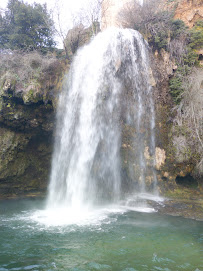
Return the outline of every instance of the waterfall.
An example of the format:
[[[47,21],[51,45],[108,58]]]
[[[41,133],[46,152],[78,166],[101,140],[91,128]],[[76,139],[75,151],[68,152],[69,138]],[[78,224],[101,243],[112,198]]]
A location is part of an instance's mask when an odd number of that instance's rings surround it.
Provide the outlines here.
[[[147,45],[139,32],[133,30],[112,28],[98,34],[90,44],[79,50],[64,83],[63,90],[60,96],[57,115],[57,126],[48,199],[48,206],[68,206],[72,208],[78,208],[111,202],[117,202],[126,195],[123,190],[126,181],[122,173],[123,169],[122,148],[124,141],[123,126],[133,128],[132,161],[128,166],[130,187],[139,192],[146,192],[145,180],[150,168],[153,176],[152,184],[156,184],[156,175],[153,167],[155,162],[153,157],[152,167],[148,165],[144,154],[147,145],[152,158],[155,151],[155,143],[154,130],[155,122],[152,92],[149,82],[149,64],[147,52]]]

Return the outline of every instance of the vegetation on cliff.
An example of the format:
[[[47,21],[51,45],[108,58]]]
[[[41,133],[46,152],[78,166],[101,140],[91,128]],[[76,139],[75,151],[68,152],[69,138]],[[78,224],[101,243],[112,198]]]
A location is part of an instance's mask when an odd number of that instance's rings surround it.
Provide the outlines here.
[[[22,194],[31,194],[37,191],[44,191],[47,184],[51,158],[51,152],[53,143],[52,138],[54,128],[55,114],[55,110],[60,90],[62,86],[63,76],[69,65],[73,55],[79,47],[90,41],[91,37],[99,30],[99,26],[96,22],[99,15],[97,10],[89,23],[90,27],[86,27],[81,23],[77,24],[74,28],[64,35],[64,50],[55,48],[54,34],[59,34],[51,18],[51,14],[47,9],[46,5],[36,4],[29,4],[22,0],[9,0],[6,9],[0,11],[0,144],[0,190],[2,197],[7,196],[11,197]],[[86,20],[89,18],[86,13]],[[99,0],[96,6],[99,6]]]
[[[189,29],[184,22],[176,17],[174,18],[178,4],[183,2],[173,1],[172,6],[168,1],[146,0],[141,7],[137,2],[127,4],[123,11],[119,15],[119,17],[125,27],[129,27],[140,31],[148,42],[157,63],[154,74],[158,73],[160,75],[156,79],[159,90],[156,94],[157,107],[159,111],[157,119],[162,121],[156,124],[161,127],[162,138],[167,138],[161,146],[166,150],[167,165],[171,170],[175,166],[174,173],[183,176],[191,173],[201,180],[203,172],[203,134],[202,117],[203,113],[202,84],[202,65],[203,31],[203,24],[201,20],[193,21],[193,26]],[[169,113],[163,115],[168,119],[161,119],[160,114],[162,114],[162,107]],[[167,171],[167,167],[163,167],[163,170]],[[168,125],[163,124],[168,121]],[[167,176],[169,174],[162,172]],[[165,137],[164,133],[168,134]]]
[[[31,5],[24,2],[20,0],[9,0],[6,9],[4,13],[0,14],[0,48],[28,50],[35,50],[37,49],[44,52],[53,48],[55,44],[53,36],[54,32],[53,22],[45,4],[43,5],[35,3]]]
[[[42,56],[39,52],[35,51],[27,53],[16,51],[5,51],[0,54],[0,94],[5,96],[5,92],[8,92],[7,98],[12,98],[12,95],[18,97],[22,97],[23,101],[27,103],[37,102],[39,100],[43,100],[45,104],[49,101],[54,100],[53,93],[56,88],[59,81],[65,69],[65,62],[58,60],[54,55],[50,54],[51,55]]]
[[[67,64],[64,59],[58,59],[57,55],[53,51],[55,43],[53,39],[53,23],[45,5],[36,4],[32,5],[27,4],[19,0],[10,0],[4,14],[0,16],[0,146],[0,191],[1,197],[14,197],[17,195],[36,195],[39,191],[44,192],[46,189],[48,179],[52,148],[52,137],[54,125],[54,110],[64,71],[66,70]]]
[[[39,4],[29,5],[19,0],[10,0],[5,14],[0,16],[0,139],[2,148],[0,152],[0,181],[2,185],[2,193],[7,193],[12,182],[17,186],[12,189],[14,194],[23,189],[23,185],[17,183],[24,178],[29,184],[29,179],[33,180],[35,186],[30,185],[29,190],[40,185],[44,190],[43,178],[47,180],[51,149],[51,140],[54,116],[53,111],[57,101],[58,92],[60,88],[64,71],[78,48],[88,42],[95,33],[95,29],[99,30],[99,26],[93,22],[87,29],[81,22],[71,29],[64,40],[64,50],[59,59],[53,38],[53,24],[46,7]],[[163,76],[160,89],[157,95],[159,114],[164,116],[156,118],[162,120],[156,124],[162,132],[162,136],[157,136],[158,140],[163,137],[164,144],[160,144],[166,152],[166,157],[171,164],[163,169],[165,176],[168,176],[168,168],[175,179],[177,175],[185,176],[187,174],[192,174],[200,179],[203,173],[203,134],[202,117],[203,113],[202,90],[202,71],[201,67],[203,40],[203,22],[198,20],[190,30],[180,19],[174,19],[174,10],[162,10],[158,8],[159,1],[145,1],[143,7],[138,5],[127,7],[120,15],[125,26],[136,29],[142,33],[152,49],[153,54],[157,56],[158,66],[167,59],[167,63],[162,71]],[[167,73],[167,65],[172,67],[171,72]],[[38,37],[38,28],[43,32]],[[124,129],[124,138],[129,133]],[[173,173],[173,167],[178,168]],[[160,100],[165,94],[166,98]],[[32,167],[35,162],[37,167]],[[35,172],[35,177],[30,176]],[[29,150],[33,151],[28,155]]]
[[[65,69],[65,63],[57,59],[52,55],[42,56],[38,51],[33,51],[28,53],[16,51],[5,51],[0,54],[0,156],[0,193],[2,198],[6,197],[25,196],[26,194],[30,196],[40,192],[45,192],[48,180],[52,148],[52,136],[54,128],[54,108],[56,104],[63,73]]]

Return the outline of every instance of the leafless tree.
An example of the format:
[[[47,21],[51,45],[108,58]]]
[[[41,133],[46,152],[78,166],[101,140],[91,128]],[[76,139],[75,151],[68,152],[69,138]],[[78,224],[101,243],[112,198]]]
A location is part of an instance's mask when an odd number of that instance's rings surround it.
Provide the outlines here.
[[[77,13],[69,15],[72,17],[70,19],[71,23],[69,27],[63,27],[62,18],[62,6],[60,0],[56,0],[55,3],[55,9],[54,7],[55,15],[53,15],[57,18],[56,27],[56,33],[59,38],[62,41],[66,56],[66,58],[70,60],[70,57],[77,51],[78,47],[83,46],[89,39],[90,41],[91,36],[95,36],[100,30],[100,23],[101,19],[102,7],[103,0],[90,0],[87,4],[85,8],[81,8]]]
[[[83,24],[88,27],[91,26],[92,32],[93,35],[95,36],[100,30],[100,26],[102,17],[106,11],[108,7],[108,4],[109,0],[90,0],[86,7],[82,9],[81,10],[80,15],[83,19]],[[105,2],[106,3],[105,7],[105,9],[103,3]]]
[[[187,53],[187,46],[188,42],[187,41],[187,37],[186,35],[182,35],[180,38],[171,40],[169,44],[168,43],[168,48],[170,53],[170,57],[175,58],[176,62],[182,65],[184,64],[184,60],[185,56]]]
[[[134,1],[126,3],[125,5],[119,14],[118,17],[124,27],[131,28],[135,28],[136,25],[142,25],[142,27],[148,29],[149,22],[150,24],[154,20],[156,16],[155,15],[157,11],[160,4],[160,0],[144,0],[142,6],[139,1]]]
[[[70,60],[69,54],[66,42],[65,41],[66,36],[68,31],[68,29],[66,26],[64,30],[62,19],[61,17],[62,11],[63,6],[59,0],[55,0],[54,12],[53,16],[56,17],[55,24],[56,24],[55,28],[55,32],[57,36],[58,36],[62,43],[65,51],[66,59]]]
[[[174,125],[176,126],[183,127],[187,131],[186,136],[188,146],[191,150],[195,158],[198,153],[198,168],[199,172],[203,173],[203,78],[203,73],[202,69],[198,68],[193,68],[193,70],[189,76],[187,76],[183,82],[184,91],[182,97],[180,105],[176,107],[177,113],[177,117],[175,118]]]

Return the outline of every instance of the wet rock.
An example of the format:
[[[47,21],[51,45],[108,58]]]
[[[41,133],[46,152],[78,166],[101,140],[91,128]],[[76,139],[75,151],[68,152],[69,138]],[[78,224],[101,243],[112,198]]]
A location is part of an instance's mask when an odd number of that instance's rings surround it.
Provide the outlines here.
[[[203,221],[203,197],[202,199],[196,198],[192,198],[194,199],[167,199],[161,204],[152,201],[148,202],[148,203],[156,209],[159,213],[164,214],[175,216],[179,216],[191,219],[200,220],[198,221]]]
[[[51,99],[47,104],[43,100],[43,92],[33,95],[31,85],[27,92],[15,89],[15,86],[10,83],[12,82],[5,82],[3,88],[0,89],[0,173],[0,198],[10,198],[39,195],[44,194],[47,188],[51,161],[51,157],[53,141],[53,134],[55,119],[55,114]]]
[[[166,156],[165,150],[160,148],[156,147],[155,154],[156,165],[156,169],[158,170],[162,167],[161,166],[165,164]]]

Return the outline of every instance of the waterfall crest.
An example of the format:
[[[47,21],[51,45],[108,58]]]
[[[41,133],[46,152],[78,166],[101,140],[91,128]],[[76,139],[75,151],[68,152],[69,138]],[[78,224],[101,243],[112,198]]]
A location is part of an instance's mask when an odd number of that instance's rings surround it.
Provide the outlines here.
[[[57,115],[57,126],[48,199],[48,206],[67,206],[77,208],[83,206],[99,204],[106,202],[118,202],[123,196],[123,184],[125,180],[122,176],[122,169],[121,148],[123,139],[122,124],[133,126],[136,132],[133,149],[134,168],[129,166],[132,185],[137,191],[146,192],[145,180],[148,169],[144,154],[146,142],[151,154],[154,154],[155,148],[154,126],[155,128],[154,108],[151,88],[149,82],[149,68],[147,52],[147,45],[139,32],[132,30],[111,28],[96,36],[90,44],[79,50],[66,79],[60,97]],[[156,182],[156,175],[153,169],[153,186]]]

